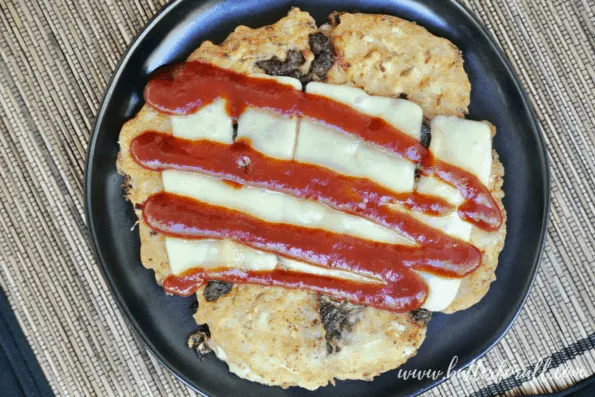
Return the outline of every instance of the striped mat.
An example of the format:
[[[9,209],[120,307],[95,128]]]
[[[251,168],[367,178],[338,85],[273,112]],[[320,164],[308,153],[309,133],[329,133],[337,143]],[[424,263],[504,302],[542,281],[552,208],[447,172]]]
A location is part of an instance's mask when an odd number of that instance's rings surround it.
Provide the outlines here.
[[[166,0],[0,0],[0,283],[54,392],[59,395],[134,396],[195,395],[154,359],[130,331],[106,285],[91,252],[83,212],[83,174],[86,150],[95,113],[107,82],[125,48],[149,18],[163,6]],[[521,314],[507,336],[476,365],[495,371],[504,364],[513,370],[498,378],[472,376],[455,378],[428,392],[426,396],[512,396],[560,390],[595,373],[595,14],[595,2],[588,0],[465,0],[466,5],[473,10],[495,36],[513,64],[535,108],[549,149],[553,185],[551,221],[543,261],[531,294]],[[548,362],[551,376],[531,376]]]

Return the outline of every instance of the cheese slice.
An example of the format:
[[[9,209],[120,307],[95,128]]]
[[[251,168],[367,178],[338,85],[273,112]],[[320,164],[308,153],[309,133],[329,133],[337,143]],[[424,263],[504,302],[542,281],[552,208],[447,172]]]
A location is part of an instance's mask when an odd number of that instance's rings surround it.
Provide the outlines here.
[[[298,117],[283,118],[278,115],[262,110],[248,108],[243,112],[238,121],[238,128],[236,141],[242,141],[246,142],[254,149],[268,156],[283,160],[292,160],[297,135]]]
[[[194,113],[183,116],[171,116],[171,120],[173,135],[177,137],[193,140],[208,140],[228,144],[233,143],[233,122],[226,109],[226,99],[219,99],[205,106]]]
[[[487,124],[480,122],[448,116],[438,116],[431,122],[431,131],[432,135],[430,150],[436,158],[462,168],[476,175],[484,184],[488,183],[491,171],[492,156],[491,151],[491,131]],[[468,241],[472,230],[472,225],[462,220],[455,211],[443,217],[436,217],[417,213],[413,215],[427,224],[455,237]],[[422,176],[418,182],[417,191],[424,194],[434,195],[445,199],[455,206],[460,205],[464,200],[463,196],[453,187],[433,177]]]
[[[165,243],[171,270],[174,275],[179,275],[188,270],[199,267],[207,270],[221,268],[237,268],[245,270],[264,271],[270,271],[274,269],[277,263],[276,256],[272,254],[250,248],[244,245],[238,244],[228,240],[205,239],[197,240],[189,240],[177,238],[165,237]]]
[[[458,118],[453,116],[436,116],[431,123],[431,139],[430,150],[436,158],[466,170],[471,173],[477,176],[484,185],[488,184],[491,172],[492,154],[492,138],[490,128],[486,123]]]
[[[438,116],[431,122],[431,131],[432,135],[430,150],[435,157],[466,170],[477,176],[487,186],[491,171],[491,132],[488,126],[484,123],[447,116]],[[461,283],[461,279],[448,279],[419,272],[429,286],[429,295],[423,307],[434,312],[444,310],[455,298]],[[412,215],[425,223],[442,231],[449,235],[468,242],[472,231],[472,225],[462,220],[455,211],[445,216],[437,217],[416,213]],[[460,192],[453,187],[435,178],[422,176],[418,182],[417,191],[421,193],[441,197],[457,207],[465,200]]]
[[[269,111],[261,109],[248,108],[243,112],[238,121],[238,127],[236,140],[241,141],[246,141],[256,150],[271,157],[284,160],[292,160],[296,141],[298,126],[298,117],[285,117]],[[282,76],[272,76],[257,74],[254,77],[273,80],[301,91],[302,85],[300,81],[294,78]]]
[[[416,191],[423,194],[431,195],[440,197],[444,199],[454,206],[460,205],[464,200],[464,198],[458,190],[450,185],[434,177],[421,176],[417,185]]]
[[[358,282],[375,283],[383,283],[383,281],[378,279],[375,277],[343,270],[329,269],[312,265],[299,261],[288,259],[283,257],[279,257],[279,264],[281,268],[295,272],[317,275]]]
[[[440,230],[449,235],[465,241],[469,240],[472,229],[472,225],[464,221],[459,217],[457,212],[454,211],[442,217],[432,216],[414,212],[412,215],[430,226]],[[428,177],[422,176],[418,182],[417,188],[417,192],[424,194],[431,195],[443,198],[453,205],[458,206],[465,200],[460,192],[451,186],[433,177]]]
[[[396,192],[409,192],[413,190],[415,165],[395,155],[376,145],[364,141],[359,138],[306,118],[303,118],[300,123],[294,159],[301,162],[322,166],[350,176],[367,178]],[[393,98],[371,96],[358,88],[314,82],[310,82],[306,87],[306,92],[326,97],[345,104],[364,114],[381,118],[410,136],[419,139],[421,135],[422,112],[420,107],[412,102]]]
[[[315,201],[297,198],[281,193],[261,188],[246,186],[238,188],[230,185],[220,180],[207,176],[193,173],[170,170],[161,172],[165,191],[192,198],[208,204],[220,206],[243,212],[268,222],[290,224],[306,227],[322,229],[337,233],[350,235],[374,241],[411,245],[413,243],[396,232],[365,219],[334,210]]]
[[[416,104],[410,101],[388,97],[374,96],[370,96],[364,91],[358,88],[341,85],[335,85],[317,82],[311,82],[306,87],[306,92],[309,93],[327,97],[350,106],[362,113],[371,116],[381,118],[398,129],[414,138],[419,140],[421,136],[421,127],[423,114],[421,108]]]
[[[422,307],[423,308],[430,311],[441,311],[447,308],[452,303],[458,292],[461,283],[461,279],[456,279],[446,278],[422,272],[417,272],[425,281],[428,286],[428,295]]]
[[[376,146],[367,143],[357,138],[308,119],[302,118],[300,125],[294,159],[299,162],[318,165],[348,176],[367,178],[395,192],[408,192],[413,191],[415,164],[397,157]]]
[[[165,241],[170,263],[171,270],[174,275],[180,275],[189,270],[200,267],[206,271],[225,268],[232,268],[253,271],[271,271],[277,268],[303,273],[311,274],[369,283],[383,283],[373,276],[366,276],[347,271],[323,268],[258,250],[230,240],[204,239],[196,240],[189,240],[171,237],[166,237]]]

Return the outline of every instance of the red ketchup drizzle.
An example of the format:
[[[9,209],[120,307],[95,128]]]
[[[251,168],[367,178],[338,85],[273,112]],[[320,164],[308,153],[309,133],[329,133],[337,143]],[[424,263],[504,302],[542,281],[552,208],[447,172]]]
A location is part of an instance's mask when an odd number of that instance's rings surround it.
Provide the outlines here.
[[[398,203],[409,209],[440,216],[454,210],[444,199],[415,193],[397,194],[367,179],[347,177],[322,167],[266,157],[240,141],[230,145],[206,141],[190,141],[157,132],[146,132],[131,142],[130,152],[135,161],[145,168],[162,171],[168,169],[199,172],[217,177],[238,189],[244,184],[259,186],[318,201],[342,211],[362,216],[395,230],[417,242],[417,247],[379,243],[319,230],[290,225],[271,224],[242,213],[167,193],[159,193],[146,200],[143,215],[149,226],[168,235],[186,238],[226,238],[263,250],[316,265],[352,271],[364,271],[382,277],[387,284],[361,283],[276,269],[271,272],[243,272],[236,270],[208,271],[194,269],[184,275],[168,277],[163,284],[166,291],[183,295],[191,294],[206,280],[215,279],[233,282],[309,289],[357,303],[395,311],[405,311],[421,307],[427,296],[427,285],[411,268],[449,277],[461,278],[473,271],[481,263],[481,252],[471,245],[430,227],[408,215],[390,208],[390,204]],[[501,213],[487,188],[473,174],[433,158],[419,142],[380,119],[362,114],[348,106],[324,97],[301,92],[273,80],[250,77],[200,62],[189,62],[161,73],[148,84],[145,90],[145,101],[158,111],[174,115],[189,114],[220,98],[226,99],[228,112],[236,120],[247,107],[265,108],[285,116],[302,115],[333,126],[384,148],[403,158],[422,164],[422,174],[434,176],[458,189],[466,200],[457,209],[461,218],[485,230],[497,230],[502,222]]]
[[[286,288],[294,288],[307,289],[340,299],[345,299],[353,303],[376,307],[382,309],[402,312],[416,309],[423,305],[428,293],[427,286],[421,277],[414,274],[407,283],[399,282],[385,284],[373,283],[361,283],[316,275],[299,273],[278,269],[268,272],[242,271],[234,269],[222,269],[206,272],[200,269],[193,269],[179,277],[169,277],[163,282],[163,287],[168,293],[186,296],[194,294],[203,283],[209,280],[218,280],[241,284],[254,284],[266,286],[278,286]]]
[[[201,62],[188,62],[174,69],[170,69],[151,80],[145,88],[144,95],[145,101],[158,111],[173,115],[187,115],[218,99],[223,98],[227,100],[227,109],[230,116],[236,120],[247,107],[268,109],[285,116],[299,115],[308,117],[336,127],[383,147],[412,161],[419,162],[427,155],[428,150],[415,139],[405,134],[382,119],[359,113],[349,106],[318,95],[305,93],[274,80],[251,77]]]
[[[473,175],[461,169],[436,160],[432,160],[428,150],[419,142],[391,125],[382,119],[363,114],[346,105],[325,97],[302,92],[274,80],[251,77],[194,60],[175,67],[167,68],[148,83],[144,92],[145,101],[158,111],[174,115],[184,115],[192,113],[204,106],[220,98],[226,99],[228,111],[232,118],[237,119],[247,107],[263,108],[275,111],[285,116],[299,115],[308,117],[338,128],[384,148],[399,156],[429,167],[424,172],[435,176],[458,189],[466,200],[459,208],[459,212],[464,219],[487,231],[496,231],[503,221],[500,211],[487,188]]]
[[[401,277],[400,272],[408,268],[425,271],[447,277],[463,277],[478,266],[477,256],[463,244],[455,244],[444,246],[435,246],[401,245],[377,242],[324,230],[287,224],[270,223],[239,211],[204,203],[190,198],[169,193],[161,192],[149,197],[145,203],[143,211],[144,220],[151,228],[170,236],[186,238],[204,238],[227,239],[262,250],[323,267],[351,271],[362,271],[386,279]]]
[[[421,270],[447,277],[462,277],[474,270],[478,264],[475,257],[463,246],[435,247],[405,246],[371,241],[351,236],[293,225],[269,223],[239,211],[207,204],[190,198],[163,192],[151,196],[145,203],[143,213],[144,220],[152,229],[170,236],[186,238],[204,238],[227,239],[264,251],[327,268],[359,272],[382,278],[387,284],[372,285],[368,283],[355,283],[361,290],[373,288],[377,300],[382,293],[391,293],[382,302],[389,298],[395,303],[383,308],[396,311],[406,310],[396,302],[409,302],[416,297],[426,297],[418,287],[424,283],[409,269]],[[191,272],[191,280],[172,276],[165,287],[168,292],[191,291],[192,280],[199,285],[205,277],[196,278]],[[354,294],[345,297],[355,303],[366,304],[370,302]],[[320,286],[311,284],[315,279],[310,279],[300,287],[319,291]],[[268,279],[276,285],[284,279]],[[168,291],[168,285],[182,285]]]
[[[490,193],[476,176],[466,171],[445,162],[436,159],[430,155],[422,160],[422,173],[425,175],[432,175],[455,187],[463,196],[466,200],[458,207],[458,215],[464,220],[486,231],[493,231],[498,230],[502,223],[502,217],[501,212]]]

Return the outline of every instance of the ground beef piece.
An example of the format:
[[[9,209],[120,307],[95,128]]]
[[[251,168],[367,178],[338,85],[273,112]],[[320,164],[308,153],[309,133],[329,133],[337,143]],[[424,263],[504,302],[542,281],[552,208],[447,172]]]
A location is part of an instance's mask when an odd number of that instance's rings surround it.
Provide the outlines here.
[[[409,312],[410,315],[412,319],[416,322],[420,324],[426,324],[430,321],[432,314],[431,312],[425,309],[420,308]]]
[[[334,47],[330,38],[320,33],[314,33],[309,36],[309,44],[312,52],[314,53],[315,57],[309,69],[310,80],[323,80],[333,65],[335,61]]]
[[[320,295],[319,300],[320,304],[319,311],[326,333],[327,349],[328,354],[340,351],[341,347],[341,341],[344,332],[348,332],[352,330],[354,325],[359,321],[359,315],[364,307],[354,305],[344,301],[342,302],[334,300],[324,295]]]
[[[314,33],[309,36],[309,46],[314,55],[314,58],[307,73],[302,72],[298,69],[305,63],[305,57],[299,50],[289,50],[284,61],[275,56],[267,60],[257,61],[256,66],[263,70],[266,74],[276,76],[286,76],[299,79],[304,85],[313,80],[318,81],[323,80],[334,63],[335,59],[334,47],[331,39],[325,36],[321,33]]]
[[[287,54],[286,58],[283,62],[275,56],[268,60],[257,61],[255,65],[264,70],[266,74],[276,76],[287,76],[299,79],[303,78],[303,74],[299,69],[305,62],[305,58],[301,51],[297,50],[290,50]]]
[[[207,324],[202,324],[198,326],[197,331],[189,336],[188,343],[188,347],[194,349],[199,359],[203,361],[212,350],[208,346],[206,343],[211,336],[209,328]]]
[[[215,302],[218,298],[227,294],[232,290],[233,284],[228,282],[220,281],[209,281],[206,286],[204,290],[204,297],[207,302]]]
[[[427,123],[423,122],[422,124],[421,133],[421,142],[424,147],[429,148],[431,140],[431,131],[430,127]]]

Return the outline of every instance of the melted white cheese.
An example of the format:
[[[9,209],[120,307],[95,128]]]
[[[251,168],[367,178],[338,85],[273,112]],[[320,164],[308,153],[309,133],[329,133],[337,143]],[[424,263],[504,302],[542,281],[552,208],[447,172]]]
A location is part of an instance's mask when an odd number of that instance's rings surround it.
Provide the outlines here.
[[[461,283],[461,279],[456,279],[446,278],[422,272],[417,272],[425,281],[428,286],[428,295],[422,307],[423,308],[430,311],[441,311],[447,308],[452,303],[458,292]]]
[[[277,260],[275,255],[253,249],[244,245],[238,244],[228,240],[206,239],[194,240],[166,237],[165,242],[171,269],[173,274],[177,275],[181,274],[190,269],[198,267],[202,268],[206,270],[221,268],[237,268],[245,270],[270,271],[274,269],[277,263]]]
[[[205,106],[194,113],[184,116],[171,116],[173,135],[177,137],[193,140],[208,140],[228,144],[233,143],[233,126],[232,119],[228,114],[226,108],[226,101],[223,99],[219,99]]]
[[[378,279],[346,271],[324,268],[289,259],[264,252],[227,240],[213,240],[209,239],[193,240],[166,237],[165,242],[173,275],[179,275],[193,268],[201,268],[208,272],[212,269],[232,268],[244,270],[261,271],[271,271],[278,267],[287,270],[302,273],[318,275],[359,282],[380,283]],[[433,311],[444,309],[455,297],[460,283],[459,279],[449,279],[418,272],[424,279],[428,285],[430,293],[422,308]]]
[[[440,230],[449,235],[467,241],[469,240],[472,229],[472,225],[464,221],[460,218],[456,210],[442,217],[440,217],[416,213],[411,214],[416,218],[433,227]],[[453,205],[458,206],[465,200],[459,191],[449,185],[435,178],[422,176],[418,182],[417,191],[420,193],[436,196],[443,198]]]
[[[350,235],[376,241],[400,244],[413,244],[396,232],[365,219],[334,210],[315,201],[295,198],[285,194],[261,188],[246,186],[237,188],[217,179],[203,175],[172,170],[167,170],[162,172],[164,191],[193,198],[202,202],[241,211],[268,222],[290,224],[313,228],[318,228],[342,234]]]
[[[346,175],[367,178],[396,192],[409,192],[413,190],[415,165],[373,144],[365,142],[356,136],[350,135],[304,117],[300,123],[294,159],[301,162],[322,166]],[[369,96],[362,90],[351,87],[312,82],[306,86],[306,92],[327,97],[345,104],[364,114],[379,117],[417,139],[421,136],[422,109],[412,102],[390,98]]]
[[[166,237],[165,242],[170,261],[170,266],[174,275],[179,275],[191,269],[199,267],[207,271],[216,269],[229,268],[257,271],[271,271],[277,267],[296,272],[312,274],[361,282],[376,283],[382,282],[373,277],[368,277],[351,272],[340,270],[329,269],[308,264],[303,262],[276,256],[275,254],[265,252],[228,240],[205,239],[195,240],[188,240],[170,237]]]
[[[395,192],[408,192],[413,190],[415,165],[408,161],[399,158],[381,149],[354,137],[307,119],[301,119],[294,159],[300,162],[317,165],[328,168],[344,175],[367,178]]]
[[[333,269],[329,269],[308,264],[303,262],[287,259],[288,258],[279,257],[279,261],[282,268],[295,272],[311,274],[348,280],[359,282],[376,283],[381,283],[383,282],[372,276],[366,276],[352,272]]]
[[[243,112],[238,121],[237,140],[246,140],[252,148],[271,157],[284,160],[292,160],[297,134],[298,117],[284,118],[264,110],[248,108]]]
[[[488,183],[491,171],[491,131],[485,123],[446,116],[438,116],[431,122],[431,131],[432,135],[430,150],[436,158],[464,169],[476,175],[484,184]],[[419,272],[429,286],[429,295],[423,307],[432,311],[441,311],[448,307],[455,298],[461,283],[461,279],[448,279]],[[464,241],[469,241],[473,225],[464,221],[454,211],[444,217],[437,217],[416,213],[412,214],[427,224]],[[459,191],[451,186],[433,177],[421,177],[417,186],[417,192],[441,197],[457,207],[465,200]]]
[[[249,108],[243,112],[238,121],[237,140],[247,140],[252,148],[271,157],[286,160],[292,160],[297,135],[298,125],[298,118],[294,117],[286,118],[266,110]],[[258,74],[255,77],[270,79],[292,87],[301,91],[302,85],[300,81],[294,78],[279,76],[270,76]]]
[[[489,127],[486,123],[458,118],[453,116],[436,116],[431,123],[431,139],[430,150],[435,157],[448,163],[464,169],[478,177],[484,185],[488,184],[491,171],[492,153],[491,155],[492,141],[491,132]]]
[[[464,198],[460,192],[455,188],[447,184],[436,178],[432,177],[421,176],[418,182],[416,191],[423,194],[431,195],[440,197],[446,200],[453,205],[458,206],[464,201]]]
[[[306,87],[306,92],[309,93],[327,97],[350,106],[362,113],[371,116],[381,118],[403,132],[419,140],[421,136],[422,110],[418,105],[410,101],[388,97],[374,96],[370,96],[362,90],[358,88],[341,85],[335,85],[317,82],[311,82]]]

